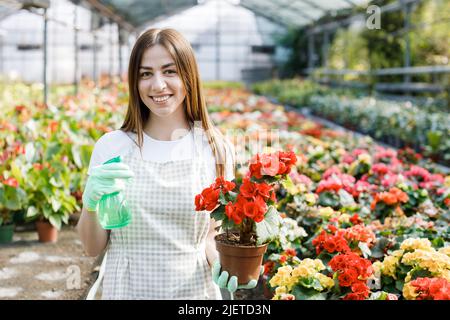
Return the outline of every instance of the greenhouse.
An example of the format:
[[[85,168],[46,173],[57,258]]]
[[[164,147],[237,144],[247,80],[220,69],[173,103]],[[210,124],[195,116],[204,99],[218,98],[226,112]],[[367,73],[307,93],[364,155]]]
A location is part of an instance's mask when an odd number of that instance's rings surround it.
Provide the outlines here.
[[[450,300],[450,0],[0,0],[0,300],[171,300],[178,316],[193,314],[188,304],[177,304],[179,300],[255,300],[277,313],[275,300]]]

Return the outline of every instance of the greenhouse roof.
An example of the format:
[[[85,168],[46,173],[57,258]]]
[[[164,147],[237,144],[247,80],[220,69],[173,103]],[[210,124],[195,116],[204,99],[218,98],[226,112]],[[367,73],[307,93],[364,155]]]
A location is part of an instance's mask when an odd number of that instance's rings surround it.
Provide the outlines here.
[[[333,15],[339,10],[361,5],[367,4],[369,0],[239,0],[222,0],[234,4],[238,4],[252,11],[257,15],[261,16],[281,25],[295,27],[300,27],[309,25],[326,15]],[[86,5],[95,10],[102,16],[109,18],[118,23],[126,29],[130,30],[138,28],[145,24],[157,21],[173,15],[197,5],[211,0],[70,0],[76,4]],[[0,3],[0,19],[10,14],[19,9],[29,6],[34,7],[51,2],[48,0],[2,0]]]
[[[252,11],[256,14],[266,18],[276,23],[286,26],[301,27],[312,23],[327,14],[332,14],[339,10],[369,3],[368,0],[239,0],[227,0],[229,3],[238,4]],[[102,7],[119,16],[135,28],[138,28],[146,23],[162,19],[194,6],[208,0],[84,0],[88,3],[97,8]]]
[[[286,26],[301,27],[310,24],[328,14],[334,15],[339,10],[349,8],[360,5],[367,4],[369,0],[241,0],[240,5],[252,11],[256,14],[264,17],[275,22]]]

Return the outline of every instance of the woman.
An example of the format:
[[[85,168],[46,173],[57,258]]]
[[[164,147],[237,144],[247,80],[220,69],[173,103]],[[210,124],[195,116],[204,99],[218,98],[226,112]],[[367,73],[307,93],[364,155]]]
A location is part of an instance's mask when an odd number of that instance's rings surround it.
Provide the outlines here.
[[[237,279],[224,272],[220,272],[214,240],[216,225],[207,212],[195,212],[194,197],[205,187],[211,184],[216,177],[223,176],[228,180],[234,179],[234,149],[210,120],[202,91],[197,65],[191,45],[174,29],[150,29],[139,37],[132,51],[128,68],[129,104],[122,128],[103,135],[95,144],[88,171],[89,175],[83,195],[83,208],[78,227],[83,246],[89,255],[96,256],[108,247],[102,298],[107,299],[221,299],[220,292],[213,282],[232,291],[236,290]],[[100,196],[120,190],[128,202],[132,215],[132,222],[124,228],[107,231],[100,227],[96,214],[97,207]],[[107,160],[121,155],[121,162],[104,164]],[[257,285],[254,280],[247,288]]]

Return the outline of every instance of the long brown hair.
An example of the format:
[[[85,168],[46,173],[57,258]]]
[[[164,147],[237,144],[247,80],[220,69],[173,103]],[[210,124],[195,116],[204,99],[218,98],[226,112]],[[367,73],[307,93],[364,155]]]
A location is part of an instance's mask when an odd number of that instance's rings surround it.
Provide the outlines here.
[[[137,143],[140,149],[142,149],[143,143],[143,129],[150,116],[150,110],[142,101],[138,92],[139,68],[145,50],[153,46],[158,44],[164,47],[170,54],[173,58],[186,92],[186,97],[183,104],[186,117],[191,127],[197,122],[201,122],[202,127],[205,131],[216,161],[216,173],[217,177],[225,175],[226,156],[228,151],[223,134],[216,128],[209,116],[193,49],[189,43],[178,31],[169,28],[165,29],[158,29],[154,28],[148,30],[139,36],[133,48],[130,58],[128,72],[129,102],[127,111],[124,122],[120,129],[123,131],[136,133],[138,139]],[[235,155],[231,152],[232,165],[234,174],[235,166]]]

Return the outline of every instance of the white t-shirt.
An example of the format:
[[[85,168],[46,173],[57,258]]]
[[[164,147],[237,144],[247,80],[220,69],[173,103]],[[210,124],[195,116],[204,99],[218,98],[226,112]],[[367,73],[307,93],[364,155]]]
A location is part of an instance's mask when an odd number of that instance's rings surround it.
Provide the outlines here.
[[[142,156],[145,160],[157,162],[162,162],[191,159],[194,159],[194,147],[193,130],[179,139],[170,141],[155,140],[144,132],[143,137]],[[102,164],[110,159],[118,156],[127,154],[133,146],[137,147],[130,137],[124,132],[120,130],[114,130],[103,135],[96,143],[92,153],[88,170],[89,175],[93,167]],[[201,146],[204,158],[210,169],[207,173],[209,183],[213,183],[216,177],[215,160],[212,150],[203,130],[202,135],[202,141]],[[226,165],[225,172],[225,180],[232,181],[235,177],[232,167],[232,159],[231,152],[234,155],[235,150],[232,144],[226,139],[227,151]],[[137,140],[136,134],[131,134],[131,137]]]

